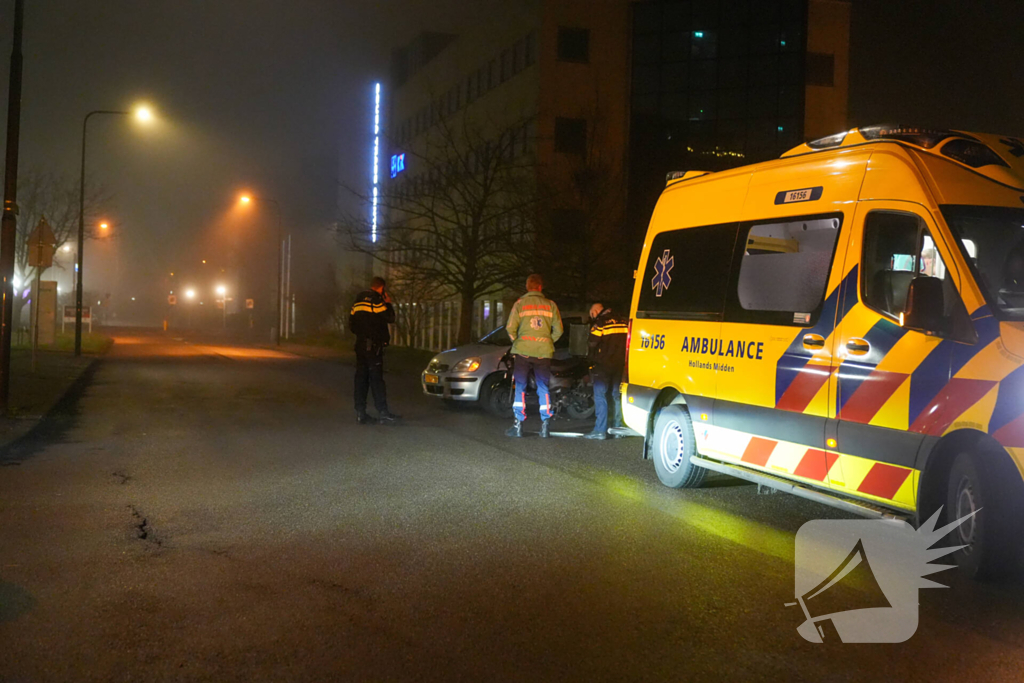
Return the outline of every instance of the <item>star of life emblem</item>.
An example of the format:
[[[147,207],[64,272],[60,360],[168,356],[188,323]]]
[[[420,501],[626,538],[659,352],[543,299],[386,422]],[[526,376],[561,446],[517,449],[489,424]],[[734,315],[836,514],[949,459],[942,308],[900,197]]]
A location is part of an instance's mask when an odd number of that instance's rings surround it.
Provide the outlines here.
[[[530,325],[532,329],[536,330],[540,330],[543,325],[543,320],[539,317],[534,317],[530,319]]]
[[[668,289],[671,283],[671,278],[670,273],[674,266],[674,257],[671,256],[669,249],[665,249],[662,256],[658,258],[654,266],[655,274],[651,283],[652,288],[655,292],[656,297],[661,297],[664,291]]]

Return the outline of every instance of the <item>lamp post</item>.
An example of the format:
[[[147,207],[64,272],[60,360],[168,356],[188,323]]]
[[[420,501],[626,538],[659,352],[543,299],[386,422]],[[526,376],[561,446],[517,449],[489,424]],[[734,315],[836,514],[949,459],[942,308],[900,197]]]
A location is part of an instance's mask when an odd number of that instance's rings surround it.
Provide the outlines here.
[[[222,311],[222,328],[226,330],[226,312],[227,290],[224,285],[218,285],[215,290],[220,299]]]
[[[24,0],[16,0],[14,5],[13,42],[10,62],[6,140],[3,214],[0,223],[0,283],[2,287],[0,307],[0,414],[6,415],[8,408],[12,333],[15,327],[13,319],[13,284],[15,264],[17,196],[22,80],[22,47]]]
[[[282,301],[283,297],[282,282],[283,260],[283,237],[282,214],[279,202],[275,200],[243,194],[239,198],[239,204],[247,205],[253,202],[260,202],[271,205],[275,208],[277,233],[277,254],[278,258],[277,271],[276,307],[277,321],[275,329],[275,343],[280,346],[283,321],[282,314]]]
[[[117,110],[95,110],[86,114],[83,121],[82,136],[80,178],[80,196],[77,241],[77,255],[74,274],[76,294],[75,299],[75,339],[74,352],[75,356],[81,356],[81,351],[83,300],[83,263],[84,241],[84,198],[85,186],[87,126],[90,118],[96,115],[132,116],[133,112]],[[149,123],[153,118],[152,110],[145,106],[138,106],[134,112],[136,119],[142,123]]]

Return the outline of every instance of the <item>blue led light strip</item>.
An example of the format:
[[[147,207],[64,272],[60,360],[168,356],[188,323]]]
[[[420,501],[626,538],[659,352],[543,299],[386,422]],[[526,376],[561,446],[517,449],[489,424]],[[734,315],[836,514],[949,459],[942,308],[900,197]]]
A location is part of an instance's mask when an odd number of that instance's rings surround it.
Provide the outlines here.
[[[374,131],[373,165],[372,172],[372,181],[373,185],[372,196],[372,219],[371,239],[375,244],[377,237],[378,187],[379,146],[380,126],[380,115],[381,87],[380,83],[375,83],[375,92]]]

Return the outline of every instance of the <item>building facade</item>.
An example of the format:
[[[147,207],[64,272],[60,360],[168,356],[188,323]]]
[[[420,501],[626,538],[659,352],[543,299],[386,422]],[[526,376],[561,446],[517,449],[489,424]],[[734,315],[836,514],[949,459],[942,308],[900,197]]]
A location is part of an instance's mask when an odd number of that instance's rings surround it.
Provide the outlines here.
[[[486,166],[496,153],[504,158],[493,165],[514,171],[515,187],[498,190],[482,213],[516,205],[512,194],[520,190],[545,199],[531,202],[528,211],[508,210],[497,226],[500,234],[507,232],[501,221],[521,223],[540,235],[545,253],[586,253],[581,246],[595,231],[596,222],[617,214],[615,229],[621,227],[625,209],[625,169],[628,122],[628,38],[629,4],[625,0],[605,3],[602,12],[594,13],[592,3],[575,0],[527,0],[494,4],[485,24],[455,33],[425,33],[393,54],[386,112],[387,152],[382,160],[388,184],[382,214],[402,214],[402,204],[417,204],[462,181],[453,177],[451,166]],[[413,345],[444,346],[466,328],[459,314],[468,302],[449,284],[433,297],[409,290],[400,308],[399,338]],[[508,281],[492,286],[473,301],[472,336],[477,336],[501,324],[506,306],[523,291]],[[565,295],[573,287],[582,288],[565,274],[581,271],[580,267],[563,268],[562,257],[551,257],[547,263],[519,264],[525,269],[543,271],[555,294]],[[404,281],[410,265],[391,263],[390,271],[395,281]],[[601,190],[596,201],[577,180],[585,176]],[[482,269],[495,268],[501,259],[496,253],[481,261]],[[470,213],[460,193],[452,212]],[[387,248],[389,218],[381,220],[383,246]],[[583,294],[574,297],[573,305],[583,306]],[[499,235],[484,242],[491,247]],[[599,200],[602,211],[591,210]]]
[[[805,141],[847,129],[848,74],[850,5],[836,0],[649,0],[633,5],[631,32],[631,84],[629,192],[630,233],[641,242],[651,213],[669,172],[692,170],[716,171],[772,159]]]
[[[488,7],[464,27],[440,27],[393,51],[389,81],[384,84],[384,134],[380,163],[384,184],[380,226],[384,245],[396,203],[444,192],[452,165],[480,165],[474,149],[451,156],[451,148],[473,146],[472,137],[493,155],[490,141],[498,141],[513,165],[528,170],[532,189],[546,196],[532,216],[513,219],[534,223],[549,259],[532,266],[557,283],[555,293],[581,311],[589,298],[623,299],[631,288],[629,277],[653,208],[670,171],[714,171],[770,159],[805,141],[846,129],[850,4],[836,0],[530,0],[488,3]],[[427,348],[444,348],[456,342],[467,302],[448,286],[429,291],[409,290],[400,302],[398,343]],[[521,291],[497,286],[472,301],[472,332],[475,337],[501,324],[507,306]],[[403,262],[387,266],[392,279],[402,280]]]

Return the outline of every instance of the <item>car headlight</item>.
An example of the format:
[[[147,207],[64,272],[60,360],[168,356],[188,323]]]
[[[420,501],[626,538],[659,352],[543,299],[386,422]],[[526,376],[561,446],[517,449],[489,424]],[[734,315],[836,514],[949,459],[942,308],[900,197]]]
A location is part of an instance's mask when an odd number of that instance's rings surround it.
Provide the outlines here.
[[[453,371],[458,372],[472,372],[476,370],[480,367],[480,358],[474,357],[470,358],[467,358],[459,362],[453,367]]]

